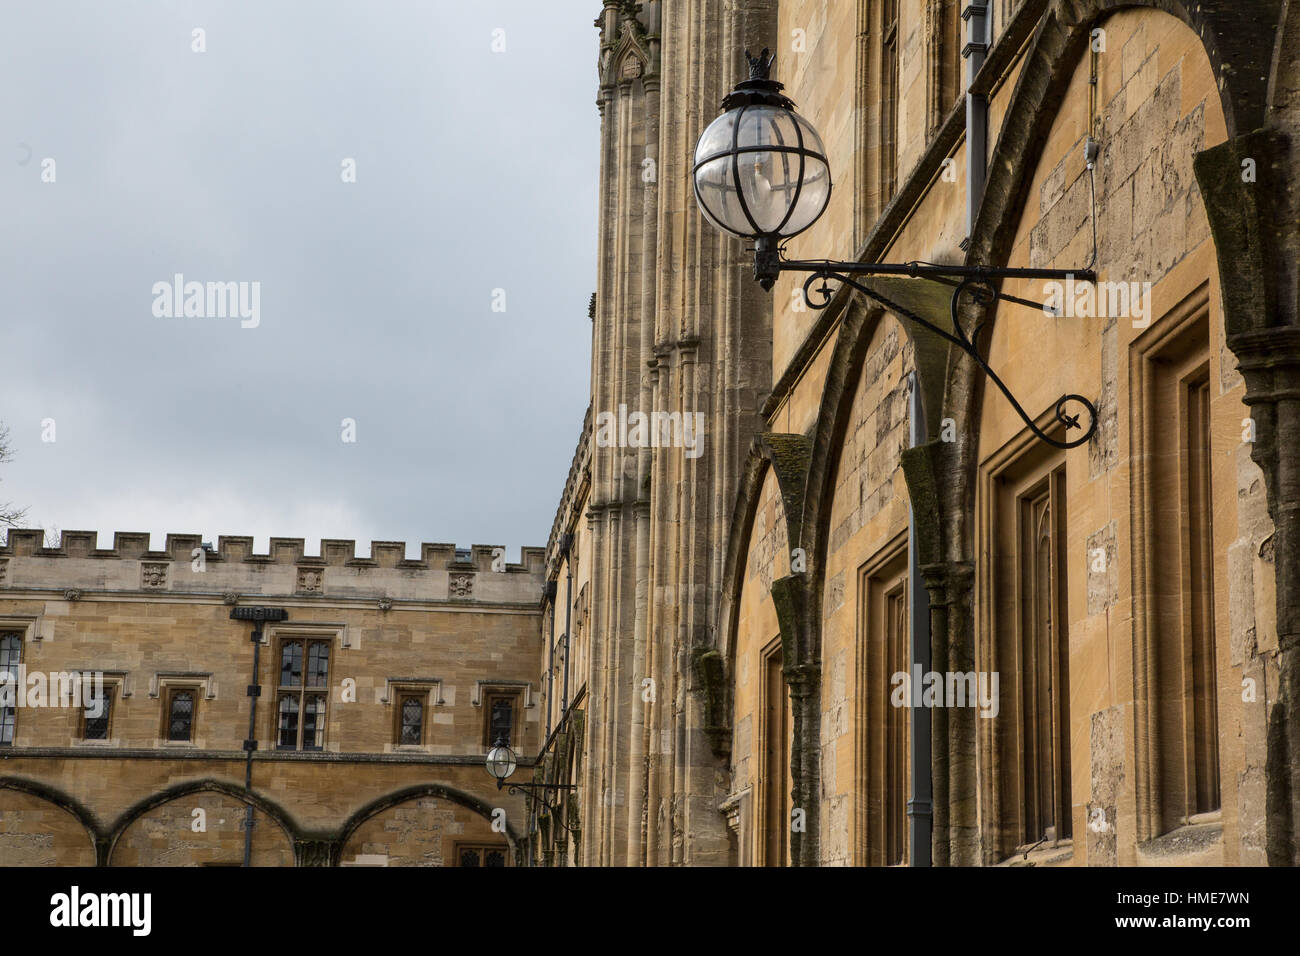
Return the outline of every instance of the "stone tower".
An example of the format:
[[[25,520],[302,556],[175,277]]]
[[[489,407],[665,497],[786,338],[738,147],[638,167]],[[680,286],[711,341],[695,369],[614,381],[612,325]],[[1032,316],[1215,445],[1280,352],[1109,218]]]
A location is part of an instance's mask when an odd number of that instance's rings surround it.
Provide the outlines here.
[[[771,305],[752,281],[742,246],[710,229],[697,212],[690,176],[695,141],[740,73],[743,48],[765,45],[775,25],[775,2],[736,4],[720,0],[607,0],[596,22],[600,35],[598,107],[601,113],[599,272],[593,329],[592,414],[674,413],[703,425],[694,447],[610,447],[598,437],[593,447],[587,517],[592,543],[589,757],[584,769],[583,862],[589,865],[723,864],[729,861],[726,829],[718,805],[727,792],[706,708],[710,662],[704,652],[722,578],[722,548],[741,468],[759,425],[757,410],[770,388]]]

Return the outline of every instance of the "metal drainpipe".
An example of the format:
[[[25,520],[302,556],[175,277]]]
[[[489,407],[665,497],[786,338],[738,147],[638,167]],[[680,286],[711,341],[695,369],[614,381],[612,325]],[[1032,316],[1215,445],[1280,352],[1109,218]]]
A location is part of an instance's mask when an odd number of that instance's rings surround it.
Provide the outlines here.
[[[549,741],[552,727],[552,719],[551,714],[553,707],[554,670],[555,612],[555,600],[558,590],[558,581],[548,581],[545,586],[544,599],[550,599],[551,605],[550,636],[548,644],[547,701],[547,715],[545,740]]]
[[[566,559],[566,621],[564,633],[565,648],[564,653],[564,677],[561,713],[566,712],[568,706],[571,632],[571,616],[572,602],[571,598],[572,584],[572,557],[571,550],[574,536],[571,532],[562,536],[562,546]]]
[[[912,792],[907,804],[911,845],[910,865],[914,867],[931,867],[932,801],[931,758],[931,714],[926,707],[910,707],[911,726],[910,747]],[[917,665],[923,675],[929,671],[931,661],[929,596],[920,572],[915,519],[909,500],[909,568],[908,572],[910,655],[913,665],[912,678],[915,679]],[[919,389],[918,374],[914,371],[910,376],[909,413],[909,446],[916,447],[927,435]]]
[[[551,738],[554,683],[554,653],[556,608],[555,601],[558,591],[558,581],[548,581],[545,586],[544,598],[551,601],[550,624],[550,635],[548,643],[547,705],[546,731],[543,743],[543,749],[548,746]],[[534,862],[531,844],[538,832],[537,821],[538,815],[536,801],[530,801],[529,820],[529,838],[530,844],[527,865],[532,868]]]
[[[965,60],[966,118],[966,236],[961,248],[968,251],[987,179],[988,100],[985,95],[972,93],[971,88],[984,63],[991,41],[991,22],[988,3],[983,0],[969,0],[961,15],[967,26],[967,42],[960,53]],[[912,855],[912,866],[932,866],[932,832],[933,810],[930,726],[931,714],[927,708],[912,708],[912,738],[913,796],[909,803]],[[915,541],[915,523],[909,502],[909,569],[912,657],[914,669],[919,664],[922,674],[929,672],[931,661],[929,595],[921,579]],[[914,386],[911,398],[911,440],[913,447],[927,434],[918,390]]]
[[[968,92],[984,63],[990,40],[990,22],[987,3],[976,0],[971,0],[963,10],[962,17],[967,23],[968,40],[961,53],[966,62],[966,138],[967,168],[966,241],[962,247],[968,246],[986,182],[988,107],[987,96]]]
[[[255,732],[257,703],[260,693],[259,676],[260,650],[262,635],[262,625],[260,621],[255,623],[251,638],[254,648],[252,682],[246,691],[250,700],[249,732],[244,744],[246,759],[245,787],[248,801],[245,822],[245,831],[243,867],[251,867],[251,849],[254,820],[254,809],[251,784],[253,753],[256,748],[256,736]]]

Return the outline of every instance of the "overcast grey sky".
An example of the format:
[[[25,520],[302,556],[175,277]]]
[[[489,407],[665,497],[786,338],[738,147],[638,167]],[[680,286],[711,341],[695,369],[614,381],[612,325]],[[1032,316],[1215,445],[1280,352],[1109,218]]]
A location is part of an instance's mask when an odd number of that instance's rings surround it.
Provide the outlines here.
[[[116,530],[150,531],[158,549],[166,532],[254,535],[260,551],[270,535],[305,538],[311,554],[322,537],[355,538],[363,555],[372,540],[435,541],[505,545],[513,562],[521,545],[544,545],[587,407],[590,344],[587,302],[595,282],[598,151],[596,0],[125,2],[6,3],[0,38],[0,178],[6,227],[0,242],[0,420],[9,425],[16,460],[0,468],[0,501],[29,507],[28,524],[99,531],[103,548]],[[156,318],[153,286],[180,273],[188,281],[260,283],[257,327],[233,317]],[[355,420],[355,442],[344,442],[343,419]],[[348,159],[355,160],[356,183],[342,182]],[[494,290],[504,290],[505,312],[493,312]],[[194,52],[194,29],[202,28],[205,52]]]

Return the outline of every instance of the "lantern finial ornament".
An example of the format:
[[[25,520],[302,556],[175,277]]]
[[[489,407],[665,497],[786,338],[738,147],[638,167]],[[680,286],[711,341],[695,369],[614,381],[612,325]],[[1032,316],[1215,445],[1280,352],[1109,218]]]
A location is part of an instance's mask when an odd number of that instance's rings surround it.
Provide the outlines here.
[[[769,54],[769,48],[764,48],[758,57],[752,57],[747,49],[744,54],[748,62],[750,71],[749,80],[769,80],[771,68],[774,62],[775,54]]]

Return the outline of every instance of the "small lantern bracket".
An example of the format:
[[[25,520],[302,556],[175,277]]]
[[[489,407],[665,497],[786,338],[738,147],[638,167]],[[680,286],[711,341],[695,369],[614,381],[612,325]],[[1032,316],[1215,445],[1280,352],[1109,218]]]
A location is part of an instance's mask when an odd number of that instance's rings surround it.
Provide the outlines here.
[[[507,783],[506,778],[513,773],[517,765],[514,753],[502,737],[498,737],[487,758],[487,769],[496,781],[498,791],[504,789],[512,795],[522,795],[542,806],[548,816],[553,816],[555,820],[562,828],[571,833],[576,832],[565,824],[559,809],[546,800],[545,793],[553,791],[558,792],[575,791],[578,786],[570,784],[552,784],[536,782]],[[494,764],[494,755],[499,755],[502,750],[506,751],[506,765],[510,768],[498,776],[497,768]]]
[[[577,831],[569,826],[564,820],[564,814],[559,806],[554,805],[545,799],[544,793],[549,790],[564,791],[572,791],[577,789],[576,785],[540,784],[505,784],[506,791],[513,795],[522,795],[544,807],[545,815],[549,817],[559,826],[567,832],[576,835]]]

